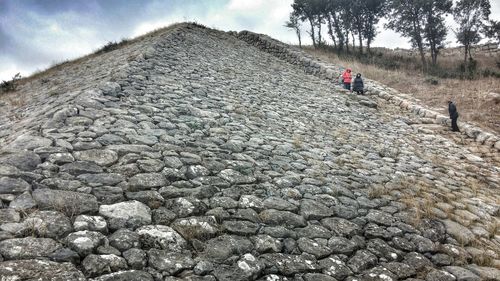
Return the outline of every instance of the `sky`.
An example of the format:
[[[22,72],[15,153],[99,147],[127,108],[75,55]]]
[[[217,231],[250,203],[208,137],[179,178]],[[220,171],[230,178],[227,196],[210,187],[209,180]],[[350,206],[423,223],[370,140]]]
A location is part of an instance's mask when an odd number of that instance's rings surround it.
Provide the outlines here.
[[[110,41],[119,41],[124,38],[133,38],[158,28],[178,22],[193,21],[214,28],[226,31],[235,31],[248,30],[269,35],[286,43],[298,44],[297,37],[293,31],[284,27],[284,23],[292,10],[291,6],[292,0],[135,0],[0,0],[0,80],[8,80],[19,72],[24,77],[62,61],[74,59],[95,51]],[[381,24],[378,35],[371,46],[410,48],[408,40],[389,30],[385,30]],[[492,0],[492,18],[500,21],[500,1]],[[305,31],[308,24],[304,23],[302,35],[304,44],[311,44]],[[455,39],[450,35],[448,41],[453,44]],[[451,18],[448,25],[453,25]]]

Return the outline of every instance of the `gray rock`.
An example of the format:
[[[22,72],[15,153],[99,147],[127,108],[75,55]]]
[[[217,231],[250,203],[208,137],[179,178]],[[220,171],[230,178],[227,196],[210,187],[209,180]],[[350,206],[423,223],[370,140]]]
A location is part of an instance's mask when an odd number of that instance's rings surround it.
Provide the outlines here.
[[[6,223],[10,223],[14,222],[15,223],[20,221],[21,217],[19,212],[13,209],[0,209],[0,225]]]
[[[327,275],[331,276],[339,280],[343,280],[348,276],[354,275],[353,274],[353,273],[349,267],[345,264],[345,262],[334,256],[331,257],[323,259],[318,262],[320,267],[322,268],[322,272]]]
[[[338,236],[351,237],[360,233],[361,229],[358,225],[345,219],[341,218],[326,218],[321,220],[322,225],[333,232],[334,234]]]
[[[268,235],[258,235],[252,238],[252,240],[256,251],[262,254],[267,252],[274,253],[272,252],[277,253],[281,252],[282,246],[282,244],[280,240],[272,237]]]
[[[164,199],[159,192],[150,190],[144,190],[146,191],[131,192],[127,192],[126,195],[127,199],[131,200],[135,200],[145,204],[149,207],[153,209],[155,209],[163,205],[164,201]]]
[[[121,90],[121,85],[116,82],[103,82],[99,87],[99,88],[105,96],[120,97],[124,96],[123,92]]]
[[[104,172],[103,171],[102,167],[98,165],[93,162],[80,161],[76,161],[76,162],[69,163],[64,165],[60,167],[60,171],[68,173],[72,175],[77,176],[82,174],[97,173],[95,174]]]
[[[21,210],[23,211],[36,208],[37,206],[36,202],[34,200],[29,192],[26,192],[18,196],[12,201],[10,202],[9,207],[9,208],[17,210]]]
[[[0,262],[0,275],[5,280],[49,280],[60,281],[64,280],[81,281],[85,281],[86,279],[83,274],[83,273],[76,269],[74,265],[70,263],[61,263],[43,260],[33,260],[24,260]]]
[[[152,248],[168,250],[177,252],[182,251],[188,246],[184,238],[180,235],[173,229],[171,227],[160,225],[149,225],[138,228],[135,233],[139,234],[141,243],[144,249],[148,249]]]
[[[465,244],[467,244],[474,239],[475,239],[475,235],[466,227],[456,222],[449,220],[443,220],[443,222],[446,228],[447,233],[454,237],[455,239],[464,243]]]
[[[145,251],[141,249],[133,248],[132,248],[123,252],[123,256],[127,262],[130,268],[137,269],[141,269],[147,266],[147,256]]]
[[[120,229],[116,231],[113,234],[108,237],[110,245],[119,250],[122,251],[122,252],[132,248],[140,248],[141,244],[140,243],[140,235],[135,232],[128,229]]]
[[[404,263],[396,262],[390,262],[383,265],[390,271],[398,278],[402,279],[411,277],[412,276],[416,275],[416,270],[412,267],[411,266]]]
[[[378,225],[391,226],[395,221],[394,217],[393,217],[389,214],[382,211],[374,210],[372,208],[366,216],[366,219],[371,222],[378,224]]]
[[[41,237],[45,237],[57,239],[64,237],[68,234],[73,230],[69,218],[63,214],[59,212],[55,211],[38,211],[31,214],[26,218],[24,222],[37,236]]]
[[[132,177],[129,181],[130,191],[148,190],[152,188],[156,188],[164,186],[168,184],[168,183],[164,175],[160,173],[145,173],[143,174],[138,174]]]
[[[24,238],[17,238],[5,240],[0,242],[0,253],[6,260],[19,259],[29,259],[41,257],[47,257],[57,250],[62,248],[61,244],[52,239],[48,238],[39,238],[28,237]]]
[[[171,252],[167,250],[150,249],[147,253],[148,257],[148,264],[152,267],[160,271],[168,273],[170,275],[174,275],[183,270],[190,269],[194,267],[196,263],[191,257],[190,252],[183,252],[181,253]]]
[[[82,262],[82,267],[86,275],[92,277],[122,270],[127,269],[127,264],[124,258],[114,255],[99,255],[89,254]]]
[[[90,279],[88,280],[95,281],[128,281],[132,280],[135,281],[152,281],[154,280],[150,273],[148,273],[143,271],[135,270],[130,270],[128,271],[120,271],[113,273],[100,276],[94,279]]]
[[[359,273],[376,265],[378,261],[377,257],[373,254],[370,252],[366,250],[358,250],[349,260],[347,264],[351,270],[355,273]]]
[[[269,225],[274,226],[285,226],[294,228],[295,227],[302,227],[306,226],[306,221],[303,217],[288,211],[281,211],[271,209],[265,210],[260,213],[259,216],[262,222]]]
[[[297,240],[298,248],[303,252],[305,252],[315,256],[317,258],[322,258],[328,256],[333,253],[333,252],[332,248],[328,245],[328,241],[325,239],[315,239],[315,240],[307,238],[302,237]]]
[[[301,201],[300,208],[300,214],[307,220],[319,220],[323,218],[330,217],[333,215],[333,211],[322,203],[312,200],[305,199]]]
[[[478,281],[482,279],[480,277],[469,270],[462,267],[454,266],[448,266],[443,269],[450,273],[455,277],[457,281]]]
[[[431,281],[454,281],[456,280],[455,275],[454,277],[451,273],[441,270],[433,269],[429,271],[426,276],[426,280]]]
[[[95,196],[87,194],[76,192],[58,190],[44,189],[38,189],[32,192],[33,198],[36,202],[39,208],[43,210],[48,209],[53,209],[58,210],[70,216],[75,216],[84,213],[92,213],[98,211],[98,204]]]
[[[19,194],[23,193],[27,191],[31,191],[31,185],[24,180],[19,178],[1,177],[0,180],[0,194]]]
[[[70,262],[75,264],[79,264],[80,262],[80,256],[74,251],[67,248],[60,248],[52,253],[49,257],[50,260],[58,262]]]
[[[13,152],[0,153],[0,164],[9,165],[17,168],[23,171],[33,171],[41,162],[40,156],[34,152],[28,151],[11,151]]]
[[[198,199],[189,197],[184,197],[182,198],[172,199],[165,201],[165,207],[169,209],[175,213],[179,217],[184,217],[202,215],[206,212],[208,208],[205,203]]]
[[[104,244],[106,237],[102,234],[98,232],[88,231],[80,231],[69,234],[65,239],[65,244],[71,249],[78,253],[82,258],[92,253],[100,246]]]
[[[177,231],[182,237],[188,241],[195,239],[203,240],[207,240],[215,236],[220,232],[220,228],[215,218],[211,216],[207,216],[203,217],[191,217],[178,219],[174,221],[170,226]]]
[[[105,234],[108,232],[106,220],[103,217],[97,216],[80,215],[75,218],[74,224],[73,222],[73,227],[75,231],[80,231],[85,230],[101,232],[101,233]]]
[[[274,266],[279,273],[285,275],[292,275],[305,272],[318,271],[320,268],[315,259],[309,256],[305,255],[292,255],[277,253],[275,254],[264,254],[260,256],[261,259],[267,267]]]
[[[334,254],[342,254],[349,255],[358,249],[358,245],[352,241],[347,239],[343,237],[333,237],[328,240],[328,244],[330,248]]]
[[[217,262],[223,262],[227,259],[234,255],[241,255],[250,252],[253,248],[253,244],[247,239],[243,237],[237,236],[227,235],[223,235],[207,241],[205,250],[202,254],[202,256],[209,260]]]
[[[100,174],[83,174],[78,176],[77,179],[85,183],[93,186],[110,185],[115,185],[125,180],[125,178],[123,175],[115,173],[104,173]]]
[[[99,208],[99,214],[104,217],[107,221],[110,229],[114,230],[126,227],[135,228],[152,223],[151,222],[151,211],[149,207],[142,203],[137,201],[127,201],[109,205],[101,205]]]
[[[259,225],[255,223],[247,221],[238,221],[234,220],[236,221],[224,221],[222,225],[223,229],[230,234],[234,234],[239,235],[248,236],[256,234],[259,228]]]

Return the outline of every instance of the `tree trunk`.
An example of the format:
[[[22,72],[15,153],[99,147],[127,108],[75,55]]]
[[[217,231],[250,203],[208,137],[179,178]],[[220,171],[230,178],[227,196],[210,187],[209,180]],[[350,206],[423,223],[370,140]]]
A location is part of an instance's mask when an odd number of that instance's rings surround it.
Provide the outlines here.
[[[322,17],[318,16],[318,44],[320,47],[322,43],[321,30],[321,18]]]
[[[345,39],[346,51],[348,54],[349,52],[349,31],[350,30],[346,29]]]
[[[333,42],[334,46],[334,48],[338,48],[337,47],[336,39],[333,33],[332,25],[332,21],[331,20],[330,15],[327,15],[328,32],[328,33],[330,36]]]
[[[310,34],[314,49],[315,48],[316,48],[315,30],[314,27],[315,25],[312,19],[313,18],[309,18],[309,22],[311,27],[311,30],[309,34]]]
[[[338,19],[336,18],[334,14],[332,14],[333,22],[334,20],[335,31],[337,35],[339,43],[339,50],[342,51],[344,46],[344,37],[341,29],[339,25]]]
[[[362,34],[360,31],[358,35],[359,41],[359,46],[360,54],[363,54],[363,45],[362,38]]]
[[[296,32],[298,39],[299,44],[299,48],[301,48],[301,38],[300,29],[298,27],[294,30],[296,30]]]

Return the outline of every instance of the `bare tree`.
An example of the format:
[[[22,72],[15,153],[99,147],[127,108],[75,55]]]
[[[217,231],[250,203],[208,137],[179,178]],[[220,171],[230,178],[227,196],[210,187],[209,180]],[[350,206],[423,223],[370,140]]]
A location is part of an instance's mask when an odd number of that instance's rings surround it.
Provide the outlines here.
[[[289,28],[294,30],[298,38],[299,46],[300,48],[301,46],[301,35],[299,18],[295,12],[292,12],[289,17],[289,21],[285,22],[285,27]]]

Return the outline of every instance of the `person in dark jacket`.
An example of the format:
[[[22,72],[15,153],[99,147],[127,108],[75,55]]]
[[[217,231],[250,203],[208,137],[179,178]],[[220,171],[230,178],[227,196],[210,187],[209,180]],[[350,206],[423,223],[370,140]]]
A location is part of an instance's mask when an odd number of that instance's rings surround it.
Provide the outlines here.
[[[353,91],[357,93],[358,94],[363,94],[364,92],[364,85],[363,80],[360,73],[357,73],[353,83]]]
[[[448,109],[451,120],[452,125],[452,131],[457,132],[459,132],[460,131],[457,124],[457,120],[459,116],[457,109],[455,105],[452,101],[448,101]]]

